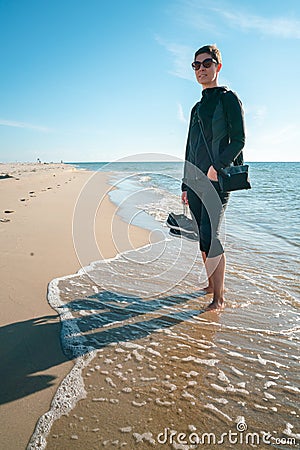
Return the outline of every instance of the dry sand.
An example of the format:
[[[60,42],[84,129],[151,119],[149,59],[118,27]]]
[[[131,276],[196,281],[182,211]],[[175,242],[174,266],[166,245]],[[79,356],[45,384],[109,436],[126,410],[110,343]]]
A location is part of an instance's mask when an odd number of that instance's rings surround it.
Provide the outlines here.
[[[78,171],[70,166],[62,164],[0,164],[0,226],[1,260],[0,268],[1,278],[1,375],[0,430],[1,448],[8,450],[20,450],[25,448],[34,429],[37,419],[48,409],[52,398],[59,384],[74,364],[66,359],[61,350],[59,336],[60,325],[56,314],[47,303],[47,284],[54,278],[77,272],[81,266],[74,249],[72,234],[72,222],[74,209],[79,193],[91,176],[90,172]],[[132,246],[144,245],[149,242],[149,232],[126,224],[119,218],[114,216],[116,209],[106,195],[101,203],[101,216],[96,224],[97,245],[100,251],[97,256],[112,257],[121,251]],[[107,183],[108,175],[103,173],[97,179],[100,194],[104,194],[110,189]],[[111,230],[112,219],[114,223],[114,230],[118,230],[118,249],[112,239]],[[94,252],[86,253],[83,263],[87,263],[93,260]]]

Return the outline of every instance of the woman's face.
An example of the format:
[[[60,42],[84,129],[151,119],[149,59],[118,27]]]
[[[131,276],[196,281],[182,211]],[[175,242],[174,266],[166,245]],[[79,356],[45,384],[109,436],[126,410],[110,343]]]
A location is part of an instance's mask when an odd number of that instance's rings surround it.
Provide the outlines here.
[[[217,63],[213,62],[209,68],[205,67],[202,63],[201,65],[195,72],[196,78],[199,83],[205,88],[213,87],[217,86],[217,84],[218,74],[220,70],[222,65]],[[212,60],[212,59],[211,55],[207,53],[203,53],[203,54],[198,55],[195,60],[196,61],[201,62],[201,63],[206,60]]]

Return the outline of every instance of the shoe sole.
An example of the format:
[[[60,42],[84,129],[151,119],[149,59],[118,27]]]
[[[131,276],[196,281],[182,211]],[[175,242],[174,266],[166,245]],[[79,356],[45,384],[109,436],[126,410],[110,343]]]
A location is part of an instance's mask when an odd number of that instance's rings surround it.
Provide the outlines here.
[[[195,233],[195,232],[191,230],[187,230],[182,227],[181,227],[177,225],[172,225],[167,222],[166,221],[167,226],[171,229],[176,229],[174,230],[182,231],[189,234]]]
[[[181,234],[170,233],[169,232],[170,236],[175,237],[182,238],[190,242],[198,242],[199,240],[198,238],[192,239],[180,233]]]

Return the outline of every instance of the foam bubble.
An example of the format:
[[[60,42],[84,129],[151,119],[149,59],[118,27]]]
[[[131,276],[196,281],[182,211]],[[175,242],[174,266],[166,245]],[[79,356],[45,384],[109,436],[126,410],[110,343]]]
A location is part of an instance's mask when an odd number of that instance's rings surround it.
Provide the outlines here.
[[[122,392],[127,393],[131,393],[132,392],[132,388],[130,387],[124,387],[122,390]]]
[[[181,373],[187,377],[185,378],[196,377],[200,374],[198,372],[191,370],[193,371],[187,372],[189,373],[185,372],[183,372]]]
[[[159,352],[154,350],[150,347],[148,347],[147,350],[147,352],[155,356],[157,356],[161,358],[162,356]]]
[[[159,405],[159,406],[163,406],[168,407],[172,405],[172,403],[173,403],[175,402],[165,401],[159,398],[158,397],[155,401],[155,403]]]
[[[267,389],[272,386],[276,386],[278,384],[272,381],[268,381],[264,384],[264,388]]]
[[[292,438],[294,438],[298,440],[300,440],[300,433],[296,433],[292,432],[292,430],[294,427],[292,424],[288,423],[286,423],[286,427],[284,431],[283,429],[283,433]]]
[[[127,426],[127,427],[120,428],[120,431],[123,433],[128,433],[132,431],[132,427],[131,426]]]
[[[196,397],[188,392],[184,390],[183,390],[182,394],[182,398],[183,398],[195,401],[196,399]]]
[[[105,380],[111,387],[115,388],[117,387],[116,385],[110,377],[106,377]]]
[[[254,404],[254,407],[257,409],[264,410],[268,410],[268,407],[257,404]]]
[[[242,376],[245,374],[233,366],[230,366],[230,367],[235,374],[241,376]]]
[[[132,353],[136,360],[137,361],[139,362],[143,360],[144,356],[139,353],[138,352],[137,350],[133,350],[133,352]]]
[[[142,407],[146,405],[147,403],[146,401],[140,402],[133,401],[131,402],[133,406],[140,407]]]
[[[276,399],[276,397],[271,394],[267,392],[264,392],[264,394],[265,398],[270,399]]]
[[[218,378],[219,380],[224,382],[230,384],[230,381],[223,371],[220,370],[218,376]]]
[[[133,437],[135,438],[136,443],[144,442],[148,442],[153,445],[157,444],[153,438],[153,434],[150,432],[146,432],[142,434],[137,433],[133,433]]]
[[[282,387],[285,388],[283,389],[293,392],[300,393],[300,389],[294,386],[286,385]]]
[[[217,413],[227,420],[228,422],[232,422],[232,418],[228,416],[228,415],[224,413],[212,404],[210,403],[206,404],[205,403],[204,407],[213,411]]]

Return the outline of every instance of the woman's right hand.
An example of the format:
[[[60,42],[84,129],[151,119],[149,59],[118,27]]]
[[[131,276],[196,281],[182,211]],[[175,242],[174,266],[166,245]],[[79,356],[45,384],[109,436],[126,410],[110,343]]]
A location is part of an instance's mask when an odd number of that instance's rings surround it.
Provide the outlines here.
[[[188,205],[187,191],[183,191],[182,193],[181,200],[182,198],[182,202],[184,205]]]

